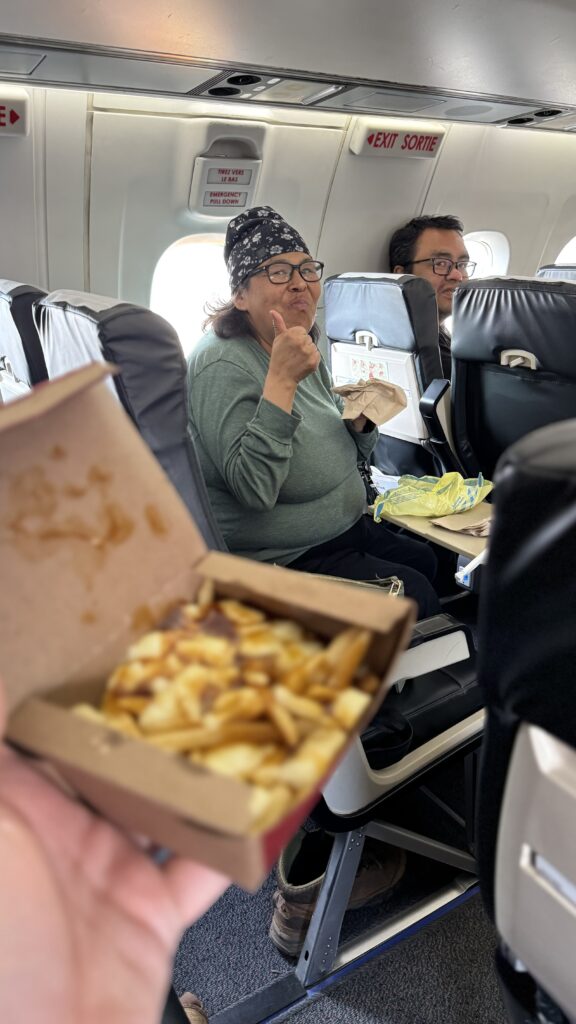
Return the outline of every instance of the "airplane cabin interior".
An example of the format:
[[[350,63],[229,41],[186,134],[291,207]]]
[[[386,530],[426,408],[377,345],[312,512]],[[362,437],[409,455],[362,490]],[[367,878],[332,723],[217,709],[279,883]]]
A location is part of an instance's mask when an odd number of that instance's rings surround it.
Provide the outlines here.
[[[5,0],[0,23],[0,446],[20,422],[15,412],[60,378],[93,362],[113,364],[116,375],[102,382],[151,450],[210,552],[229,552],[187,423],[186,366],[200,342],[209,305],[231,299],[224,249],[229,221],[250,208],[272,207],[308,241],[310,258],[325,267],[317,315],[320,353],[338,387],[364,380],[393,383],[403,395],[403,410],[383,425],[364,475],[370,508],[401,536],[417,538],[441,551],[440,613],[415,622],[380,713],[352,743],[264,883],[252,893],[234,884],[182,937],[159,1024],[261,1024],[278,1021],[384,1024],[572,1024],[576,1019],[574,956],[576,929],[576,708],[573,695],[576,462],[576,10],[564,0],[407,0],[402,4],[372,0],[259,0],[126,0],[122,6]],[[390,266],[388,248],[393,232],[414,217],[459,217],[466,257],[440,260],[462,271],[449,318],[439,318],[435,292],[419,275]],[[397,480],[446,476],[462,480],[463,505],[418,516],[393,510]],[[289,952],[270,928],[283,894],[308,887],[307,915]],[[360,893],[385,848],[392,872],[380,891]],[[439,351],[439,324],[449,328],[449,380]],[[178,997],[196,992],[205,1010],[191,1017]],[[467,529],[431,521],[452,512],[466,516]],[[495,487],[479,501],[471,492],[487,483]]]

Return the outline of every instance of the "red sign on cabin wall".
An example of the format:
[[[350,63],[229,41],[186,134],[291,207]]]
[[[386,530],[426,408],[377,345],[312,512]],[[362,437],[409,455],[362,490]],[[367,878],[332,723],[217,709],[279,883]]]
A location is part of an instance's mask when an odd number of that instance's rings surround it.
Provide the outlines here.
[[[231,191],[233,190],[221,191],[213,190],[204,192],[203,207],[221,207],[225,206],[232,207],[245,207],[247,199],[247,191]]]
[[[381,122],[375,123],[363,117],[357,125],[350,141],[350,150],[357,155],[367,156],[434,158],[440,150],[444,134],[444,129],[432,124],[424,126],[420,123],[409,126],[398,121]]]
[[[0,139],[6,136],[24,136],[28,134],[29,126],[29,97],[24,89],[16,88],[0,88]]]
[[[194,164],[189,201],[189,208],[202,216],[231,217],[236,209],[247,208],[252,204],[261,165],[261,159],[249,158],[196,157]]]

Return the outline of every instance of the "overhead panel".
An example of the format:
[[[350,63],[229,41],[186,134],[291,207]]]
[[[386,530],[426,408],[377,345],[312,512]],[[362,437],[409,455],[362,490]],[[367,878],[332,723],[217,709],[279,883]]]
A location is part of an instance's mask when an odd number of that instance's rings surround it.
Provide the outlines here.
[[[84,53],[63,50],[59,51],[48,51],[42,61],[30,74],[30,81],[35,84],[41,80],[45,84],[80,85],[88,89],[120,89],[124,91],[138,91],[184,95],[200,86],[212,72],[209,68],[199,67],[183,62],[156,61],[122,56],[108,56],[104,54]]]
[[[352,114],[367,113],[414,116],[457,122],[488,124],[512,124],[535,125],[551,121],[567,112],[566,108],[544,108],[536,102],[520,102],[488,96],[482,97],[433,93],[420,89],[408,90],[391,85],[367,84],[356,84],[343,80],[293,78],[264,70],[228,69],[217,75],[194,91],[194,95],[231,102],[281,104],[319,108]]]
[[[551,107],[576,108],[576,78],[573,71],[576,48],[576,20],[571,0],[437,0],[433,2],[405,3],[377,0],[292,0],[247,0],[234,4],[227,0],[146,0],[100,0],[96,3],[72,3],[68,0],[3,0],[0,45],[10,40],[31,52],[45,46],[87,53],[133,54],[151,61],[170,59],[217,70],[227,68],[249,72],[258,68],[294,79],[319,78],[359,85],[386,85],[479,98],[488,96]]]
[[[0,76],[11,75],[27,76],[32,74],[45,57],[44,53],[25,50],[17,50],[0,47]]]
[[[351,88],[340,100],[342,108],[356,112],[365,111],[396,113],[430,117],[441,119],[479,123],[500,123],[511,117],[533,112],[534,105],[509,103],[496,100],[478,99],[471,97],[463,98],[413,92],[393,92],[389,90],[369,88]],[[320,106],[328,105],[330,101],[321,101]]]
[[[115,50],[100,46],[90,47],[35,40],[33,46],[22,40],[12,42],[3,36],[0,40],[0,79],[44,86],[58,85],[92,90],[121,91],[125,94],[144,94],[162,96],[200,98],[221,103],[263,105],[269,108],[318,109],[349,114],[374,114],[428,118],[445,121],[530,127],[544,126],[566,130],[565,117],[576,117],[576,106],[555,106],[536,100],[467,92],[456,92],[334,75],[302,73],[265,67],[218,65],[209,60],[126,50]]]

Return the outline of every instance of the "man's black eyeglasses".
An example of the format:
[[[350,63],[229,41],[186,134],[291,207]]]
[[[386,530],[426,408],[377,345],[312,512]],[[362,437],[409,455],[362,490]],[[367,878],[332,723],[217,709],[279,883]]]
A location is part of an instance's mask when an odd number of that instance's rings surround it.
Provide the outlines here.
[[[444,257],[430,257],[430,258],[413,261],[406,265],[411,266],[421,263],[430,263],[434,273],[440,276],[448,276],[452,271],[454,267],[464,276],[469,277],[473,274],[476,268],[477,264],[468,260],[459,260],[455,261]]]
[[[247,276],[248,277],[260,274],[266,274],[271,283],[278,284],[285,284],[291,281],[293,274],[297,270],[302,278],[306,282],[317,282],[321,280],[324,268],[324,264],[320,261],[306,260],[296,265],[286,262],[274,262],[260,268]]]

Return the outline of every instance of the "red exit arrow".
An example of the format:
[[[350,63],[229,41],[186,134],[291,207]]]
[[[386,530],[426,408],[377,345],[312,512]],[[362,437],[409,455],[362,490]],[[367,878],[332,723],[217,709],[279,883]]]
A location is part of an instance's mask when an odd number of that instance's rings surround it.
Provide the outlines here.
[[[10,125],[14,125],[17,121],[21,119],[21,115],[11,108],[8,108],[5,104],[0,104],[0,129],[8,126],[8,120]]]

